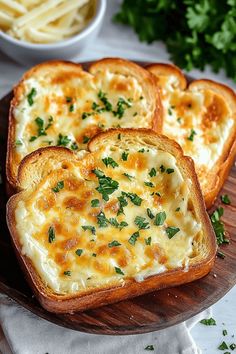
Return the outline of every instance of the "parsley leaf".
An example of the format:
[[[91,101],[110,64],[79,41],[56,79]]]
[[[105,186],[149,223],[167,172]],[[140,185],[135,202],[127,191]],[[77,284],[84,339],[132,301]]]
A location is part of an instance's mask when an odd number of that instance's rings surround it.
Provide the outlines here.
[[[100,90],[98,94],[98,97],[104,105],[107,112],[108,111],[112,111],[112,104],[108,101],[107,96],[108,95]]]
[[[130,175],[127,173],[123,173],[123,175],[127,177],[130,181],[133,179],[135,179],[135,177],[131,175]]]
[[[91,231],[91,232],[94,236],[96,234],[96,230],[94,226],[87,225],[83,225],[85,226],[82,226],[82,228],[85,232],[87,230]]]
[[[148,207],[147,210],[147,214],[150,219],[153,219],[154,217],[154,215]]]
[[[163,212],[161,212],[157,213],[154,221],[154,225],[159,226],[163,225],[165,220],[166,220],[166,214],[164,210]]]
[[[67,276],[71,276],[71,271],[69,270],[66,271],[65,270],[63,274]]]
[[[64,137],[61,133],[60,133],[58,137],[57,146],[67,146],[71,141],[72,140],[65,135]]]
[[[83,249],[77,249],[75,252],[77,256],[81,256],[83,252]]]
[[[83,136],[83,143],[85,144],[89,142],[90,141],[90,137],[86,136]]]
[[[154,346],[153,345],[149,345],[147,346],[143,349],[150,351],[154,351]]]
[[[78,150],[78,146],[76,142],[73,142],[70,147],[71,149],[71,150],[75,151]]]
[[[146,221],[146,218],[140,216],[136,216],[134,222],[139,228],[140,230],[143,229],[149,229],[150,227],[149,222]]]
[[[168,227],[167,227],[165,231],[166,231],[168,238],[171,239],[174,235],[180,231],[181,230],[177,227],[172,226]]]
[[[114,267],[117,274],[124,275],[123,271],[118,267]]]
[[[140,198],[137,194],[133,193],[130,193],[122,192],[122,195],[125,196],[130,199],[133,204],[139,206],[140,206],[142,202],[142,198]]]
[[[208,326],[211,325],[216,325],[216,323],[215,319],[211,318],[207,319],[202,319],[200,322],[200,323]]]
[[[224,224],[221,220],[221,216],[223,216],[224,210],[222,207],[220,207],[216,209],[210,217],[213,228],[216,236],[217,244],[220,245],[225,243],[229,243],[229,240],[225,237],[225,233]]]
[[[109,223],[109,222],[104,213],[104,212],[101,211],[97,216],[97,222],[100,228],[107,227]]]
[[[125,112],[125,108],[130,108],[132,105],[129,99],[127,102],[125,99],[121,98],[119,98],[117,104],[117,110],[115,111],[113,111],[114,116],[116,116],[120,119],[122,118]]]
[[[228,195],[226,194],[222,195],[221,196],[221,200],[224,204],[228,205],[232,203],[231,202]]]
[[[104,200],[107,201],[109,200],[109,195],[116,191],[117,190],[119,186],[119,183],[111,178],[106,176],[105,175],[103,172],[97,169],[96,169],[92,172],[97,176],[99,184],[99,185],[100,186],[95,189],[100,193],[101,193]]]
[[[131,236],[128,241],[131,245],[135,245],[136,242],[140,235],[138,231],[136,232],[134,232]]]
[[[15,141],[15,145],[18,146],[22,146],[23,144],[21,140],[19,139]]]
[[[151,241],[152,241],[151,237],[147,237],[149,238],[145,239],[145,244],[147,245],[151,245]]]
[[[226,344],[224,340],[218,347],[219,350],[222,350],[229,349],[227,344]]]
[[[117,214],[117,215],[124,214],[124,207],[128,205],[128,203],[124,195],[122,195],[117,198],[119,202],[119,208]]]
[[[49,243],[53,243],[51,242],[55,241],[55,230],[53,226],[50,226],[48,230],[48,239]]]
[[[114,158],[108,157],[104,158],[102,160],[106,167],[110,166],[109,165],[113,168],[120,166],[112,159]]]
[[[121,157],[123,161],[127,161],[129,153],[128,153],[124,151],[121,156]]]
[[[109,249],[110,248],[119,246],[122,244],[115,240],[109,243],[108,244]]]
[[[196,135],[197,134],[194,129],[191,129],[191,132],[187,139],[191,141],[195,140],[194,139],[194,135]]]
[[[95,199],[91,200],[91,207],[99,207],[99,200],[98,199]]]
[[[170,174],[174,172],[174,169],[172,168],[167,168],[166,171],[167,174]]]
[[[36,96],[37,92],[35,88],[32,88],[30,92],[27,96],[28,103],[31,107],[34,103],[33,97],[34,98]]]
[[[62,189],[64,188],[64,181],[59,181],[56,186],[52,188],[52,191],[56,193],[57,193]]]
[[[154,184],[151,182],[145,181],[147,182],[144,182],[145,185],[149,187],[154,188]]]
[[[151,168],[150,173],[149,171],[149,176],[152,177],[156,176],[156,169],[155,168]]]

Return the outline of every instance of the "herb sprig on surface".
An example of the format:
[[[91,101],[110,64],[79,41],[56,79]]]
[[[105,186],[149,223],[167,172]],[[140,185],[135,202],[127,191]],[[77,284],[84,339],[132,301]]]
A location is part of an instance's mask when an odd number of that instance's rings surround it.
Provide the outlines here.
[[[177,1],[139,0],[135,1],[129,0],[123,0],[119,13],[115,15],[115,21],[131,26],[138,35],[140,40],[146,42],[150,43],[156,40],[160,40],[164,41],[170,54],[170,58],[178,65],[186,70],[190,70],[196,67],[202,70],[205,68],[206,64],[210,64],[214,71],[218,72],[221,68],[225,69],[227,75],[236,81],[236,62],[235,58],[236,46],[236,35],[235,22],[236,18],[235,1],[231,0],[224,1],[216,0],[207,0],[203,1],[185,0]]]

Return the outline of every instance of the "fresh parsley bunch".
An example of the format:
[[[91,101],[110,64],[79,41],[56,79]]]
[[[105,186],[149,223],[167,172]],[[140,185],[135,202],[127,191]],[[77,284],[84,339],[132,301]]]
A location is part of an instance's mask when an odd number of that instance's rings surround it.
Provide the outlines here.
[[[203,70],[206,64],[210,64],[216,73],[219,69],[224,68],[228,76],[236,82],[236,0],[181,0],[177,1],[167,0],[123,0],[121,7],[120,12],[114,16],[115,21],[130,25],[138,35],[140,40],[150,43],[156,40],[160,40],[164,41],[170,54],[171,59],[179,66],[189,71],[194,67]]]

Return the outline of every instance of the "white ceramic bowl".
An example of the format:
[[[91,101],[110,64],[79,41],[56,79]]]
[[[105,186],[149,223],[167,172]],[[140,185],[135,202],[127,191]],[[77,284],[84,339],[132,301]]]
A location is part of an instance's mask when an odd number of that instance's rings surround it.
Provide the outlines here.
[[[1,31],[0,32],[0,49],[16,61],[26,65],[33,65],[51,59],[62,59],[67,60],[71,59],[83,50],[97,35],[101,27],[106,8],[106,0],[97,0],[97,6],[96,13],[89,23],[80,33],[62,41],[50,44],[35,44],[15,39],[9,35]]]

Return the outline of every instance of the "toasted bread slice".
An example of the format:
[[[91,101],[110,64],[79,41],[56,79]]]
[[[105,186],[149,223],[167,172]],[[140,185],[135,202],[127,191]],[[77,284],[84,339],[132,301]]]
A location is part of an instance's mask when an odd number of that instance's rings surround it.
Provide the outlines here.
[[[56,147],[41,148],[24,158],[19,168],[19,181],[22,191],[10,198],[7,207],[7,222],[18,257],[33,290],[43,307],[52,312],[68,312],[89,309],[146,293],[161,288],[173,286],[192,281],[206,275],[213,265],[216,249],[215,237],[204,204],[199,185],[191,158],[185,157],[179,145],[172,140],[144,129],[118,129],[100,133],[89,142],[89,151],[79,159],[68,149]]]
[[[9,119],[7,167],[7,179],[12,187],[16,189],[17,170],[20,162],[26,155],[39,148],[51,145],[65,146],[74,150],[85,149],[90,138],[102,130],[113,127],[138,127],[157,129],[160,103],[158,94],[155,89],[155,80],[150,73],[141,67],[127,60],[111,58],[100,60],[91,65],[88,71],[84,71],[81,65],[70,62],[58,61],[52,61],[43,63],[34,67],[25,73],[21,81],[14,89],[14,97],[11,104]]]
[[[191,156],[193,158],[205,201],[208,208],[212,205],[225,179],[234,160],[236,149],[236,96],[235,92],[225,85],[209,80],[197,80],[193,81],[187,86],[186,78],[178,68],[172,65],[166,64],[155,64],[148,66],[148,70],[156,76],[158,88],[161,88],[161,94],[163,106],[163,126],[161,132],[165,135],[177,141],[183,149],[185,155]]]

